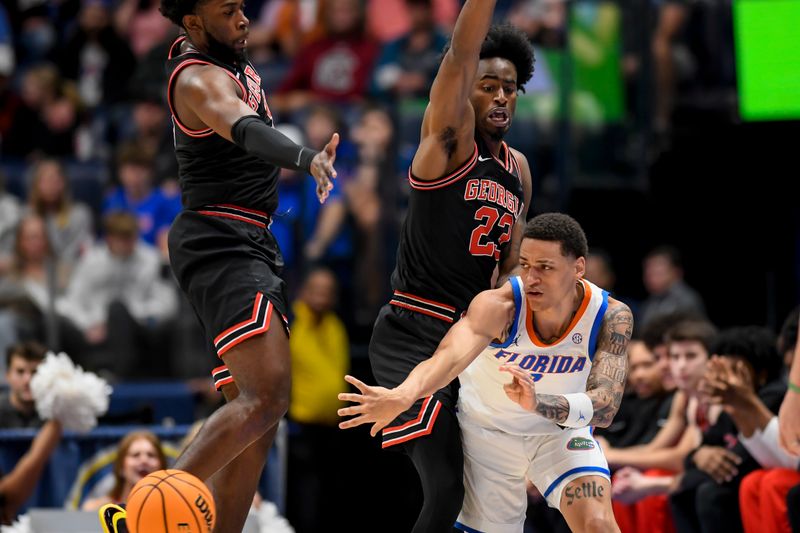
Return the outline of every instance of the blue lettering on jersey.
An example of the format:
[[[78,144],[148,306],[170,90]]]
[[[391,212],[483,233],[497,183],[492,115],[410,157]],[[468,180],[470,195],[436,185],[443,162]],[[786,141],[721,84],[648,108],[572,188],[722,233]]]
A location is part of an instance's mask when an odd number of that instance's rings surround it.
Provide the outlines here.
[[[497,360],[504,359],[506,363],[516,362],[519,358],[518,366],[524,370],[529,371],[535,382],[541,379],[544,374],[552,374],[573,373],[582,371],[585,367],[586,363],[586,357],[582,356],[562,355],[549,355],[545,354],[537,355],[530,354],[522,356],[522,354],[500,349],[494,355]]]

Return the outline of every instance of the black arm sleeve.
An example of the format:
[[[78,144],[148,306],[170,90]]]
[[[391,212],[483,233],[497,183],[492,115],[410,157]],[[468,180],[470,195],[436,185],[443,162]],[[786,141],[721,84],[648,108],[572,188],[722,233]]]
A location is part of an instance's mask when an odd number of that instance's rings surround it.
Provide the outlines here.
[[[257,116],[249,115],[239,119],[234,124],[231,131],[232,138],[236,144],[250,154],[257,156],[269,163],[287,169],[310,172],[311,161],[318,152],[303,146],[296,144],[285,135],[274,128],[269,126]]]

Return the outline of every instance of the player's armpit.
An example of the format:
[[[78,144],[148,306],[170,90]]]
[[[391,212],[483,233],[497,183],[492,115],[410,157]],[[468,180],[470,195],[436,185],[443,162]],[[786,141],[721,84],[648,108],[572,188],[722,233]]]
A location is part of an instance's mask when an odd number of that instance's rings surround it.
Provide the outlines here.
[[[627,349],[633,330],[633,318],[630,309],[621,302],[609,298],[609,305],[602,322],[592,368],[587,380],[587,394],[592,401],[594,412],[590,425],[602,427],[608,427],[620,406],[624,392],[628,368]]]

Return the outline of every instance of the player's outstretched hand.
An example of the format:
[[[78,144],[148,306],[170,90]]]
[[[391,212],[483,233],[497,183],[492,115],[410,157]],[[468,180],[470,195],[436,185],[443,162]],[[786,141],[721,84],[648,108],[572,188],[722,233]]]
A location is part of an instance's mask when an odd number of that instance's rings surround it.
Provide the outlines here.
[[[513,379],[510,383],[503,385],[504,390],[508,397],[525,409],[530,411],[534,411],[537,405],[535,385],[533,380],[529,373],[521,369],[519,366],[511,364],[504,364],[498,370],[510,373]]]
[[[333,187],[332,180],[336,178],[337,174],[333,166],[336,158],[336,149],[339,143],[339,133],[334,133],[331,139],[325,146],[311,161],[310,171],[315,180],[317,185],[316,192],[320,203],[324,203]]]
[[[375,436],[401,413],[410,407],[413,403],[400,398],[395,389],[387,389],[383,387],[366,385],[355,377],[346,374],[345,380],[359,390],[361,394],[351,393],[338,393],[339,400],[351,402],[355,404],[338,410],[338,416],[355,416],[338,424],[341,429],[346,429],[369,423],[373,424],[370,430],[370,435]]]

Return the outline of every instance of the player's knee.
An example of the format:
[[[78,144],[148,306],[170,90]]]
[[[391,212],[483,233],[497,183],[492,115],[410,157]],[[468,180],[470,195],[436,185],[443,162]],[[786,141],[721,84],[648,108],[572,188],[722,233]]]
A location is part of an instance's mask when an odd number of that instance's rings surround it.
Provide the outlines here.
[[[262,435],[282,418],[288,410],[289,402],[289,394],[275,394],[267,396],[262,395],[242,394],[236,400],[241,401],[245,409],[245,424],[248,431],[253,433],[258,436]]]
[[[613,533],[618,531],[616,523],[611,512],[605,509],[595,509],[588,511],[584,518],[583,523],[583,529],[584,533]]]

